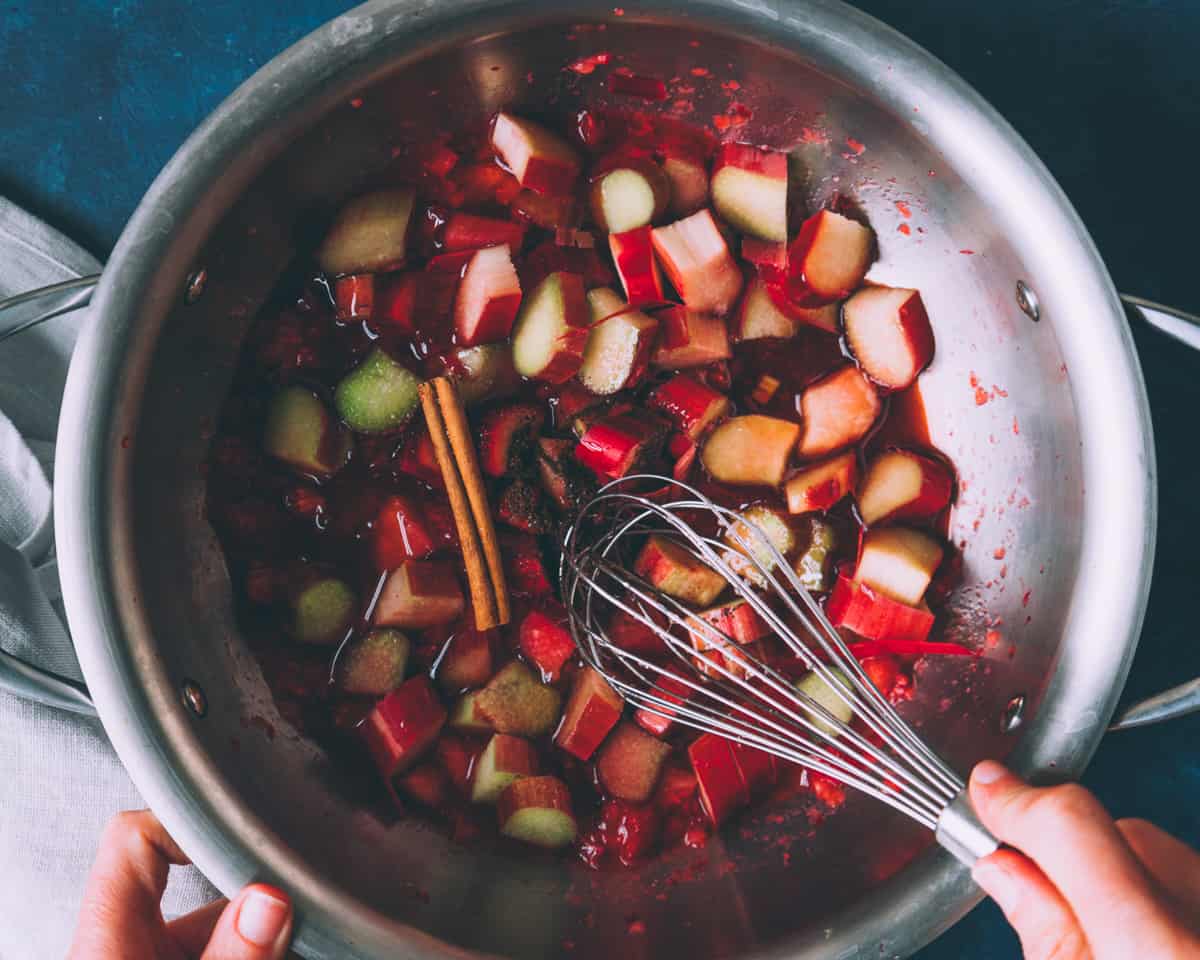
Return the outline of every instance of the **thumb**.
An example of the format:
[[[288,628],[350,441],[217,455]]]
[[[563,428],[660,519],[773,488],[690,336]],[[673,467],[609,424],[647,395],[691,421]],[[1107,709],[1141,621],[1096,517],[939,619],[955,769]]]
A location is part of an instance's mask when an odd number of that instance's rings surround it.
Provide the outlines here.
[[[200,960],[280,960],[285,956],[291,936],[293,919],[292,906],[286,894],[274,887],[262,884],[255,884],[245,888],[223,910]]]

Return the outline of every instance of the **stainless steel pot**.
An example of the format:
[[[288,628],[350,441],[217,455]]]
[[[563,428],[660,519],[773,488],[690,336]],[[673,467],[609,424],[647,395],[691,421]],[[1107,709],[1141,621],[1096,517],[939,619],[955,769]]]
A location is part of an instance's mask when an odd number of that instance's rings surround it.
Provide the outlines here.
[[[254,878],[277,882],[297,898],[300,951],[317,957],[461,956],[470,951],[526,956],[571,955],[876,957],[911,953],[961,917],[979,898],[966,872],[909,825],[858,799],[814,834],[804,822],[729,829],[704,852],[684,850],[637,870],[611,874],[457,847],[417,823],[387,824],[363,805],[363,790],[277,716],[257,667],[235,630],[223,557],[204,518],[202,461],[239,344],[257,306],[293,253],[298,226],[386,163],[397,124],[434,127],[506,105],[533,109],[551,93],[567,103],[602,92],[601,77],[563,68],[604,50],[637,72],[690,78],[692,117],[728,116],[734,99],[753,111],[737,137],[801,149],[814,202],[839,190],[859,200],[882,239],[876,279],[921,287],[937,331],[938,357],[922,381],[933,438],[964,471],[952,536],[964,542],[968,582],[955,613],[956,629],[987,646],[984,662],[966,677],[935,662],[924,668],[912,717],[961,769],[984,755],[1006,755],[1023,772],[1071,776],[1081,772],[1111,717],[1135,648],[1146,599],[1155,525],[1154,459],[1145,393],[1119,301],[1088,235],[1048,173],[1007,124],[949,70],[889,28],[833,0],[697,0],[685,5],[573,3],[380,0],[341,16],[261,69],[197,131],[160,175],[122,235],[92,303],[96,315],[74,356],[62,414],[55,495],[63,593],[88,687],[113,742],[144,796],[204,872],[227,892]],[[629,936],[631,917],[645,923],[645,935]]]

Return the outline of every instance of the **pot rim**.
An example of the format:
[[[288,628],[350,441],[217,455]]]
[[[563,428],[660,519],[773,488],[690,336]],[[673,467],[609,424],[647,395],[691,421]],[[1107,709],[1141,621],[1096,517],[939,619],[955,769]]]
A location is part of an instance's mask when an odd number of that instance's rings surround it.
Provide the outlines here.
[[[142,795],[202,871],[227,894],[252,879],[271,878],[292,893],[298,910],[297,944],[316,955],[384,957],[401,945],[413,956],[468,955],[328,888],[235,796],[205,757],[161,664],[137,603],[129,507],[122,499],[132,460],[121,438],[135,435],[137,404],[148,360],[131,364],[133,338],[151,336],[182,291],[185,270],[161,271],[163,262],[192,263],[210,231],[249,183],[302,126],[301,115],[334,104],[379,67],[381,47],[393,65],[464,38],[536,20],[610,18],[612,2],[573,3],[568,14],[545,0],[376,0],[338,16],[275,58],[241,85],[186,141],[152,184],[118,241],[91,304],[92,315],[71,362],[58,433],[55,526],[64,601],[79,659],[106,731]],[[1135,650],[1149,591],[1157,510],[1153,440],[1144,383],[1118,297],[1094,244],[1063,193],[1029,147],[989,105],[949,68],[888,26],[836,0],[691,0],[689,20],[781,46],[800,46],[821,65],[871,85],[881,101],[923,138],[933,139],[974,191],[1000,201],[990,206],[1026,262],[1052,262],[1071,287],[1070,308],[1053,317],[1079,415],[1086,497],[1080,560],[1064,637],[1111,637],[1108,643],[1065,643],[1041,708],[1011,760],[1024,773],[1076,776],[1091,757],[1114,710]],[[906,956],[948,928],[981,899],[965,868],[936,850],[824,925],[758,951],[755,956],[876,956],[876,948]],[[672,3],[628,2],[625,18],[670,19]],[[1089,595],[1107,598],[1104,610],[1084,602]],[[920,115],[910,112],[914,96],[920,96]]]

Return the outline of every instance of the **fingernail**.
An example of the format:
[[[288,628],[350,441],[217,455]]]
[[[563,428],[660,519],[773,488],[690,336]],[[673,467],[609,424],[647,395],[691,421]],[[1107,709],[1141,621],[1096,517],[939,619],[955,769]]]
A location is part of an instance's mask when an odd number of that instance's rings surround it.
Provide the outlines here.
[[[274,895],[263,888],[257,887],[246,891],[238,912],[236,926],[239,934],[253,945],[265,947],[275,944],[287,923],[290,910],[289,904],[285,896],[277,891]]]
[[[989,760],[985,760],[976,765],[971,776],[972,781],[984,786],[994,783],[1008,775],[1009,771],[1004,766],[997,762]]]
[[[973,879],[997,904],[1004,913],[1008,914],[1015,906],[1020,895],[1020,889],[1016,879],[1003,867],[986,859],[977,862],[972,871]]]

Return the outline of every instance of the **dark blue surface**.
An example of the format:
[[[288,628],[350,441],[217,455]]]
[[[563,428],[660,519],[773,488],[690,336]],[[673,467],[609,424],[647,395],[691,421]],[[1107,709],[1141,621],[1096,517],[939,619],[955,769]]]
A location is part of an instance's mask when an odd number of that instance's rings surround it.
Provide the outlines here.
[[[1196,274],[1200,202],[1195,183],[1200,144],[1200,5],[1191,0],[1017,0],[992,5],[950,0],[872,0],[859,5],[918,41],[957,70],[1002,112],[1042,157],[1080,211],[1121,289],[1200,313]],[[280,50],[346,7],[331,0],[296,0],[280,5],[228,0],[77,0],[71,4],[0,1],[0,191],[70,233],[103,257],[153,177],[195,125],[241,81]],[[1151,332],[1137,332],[1157,430],[1162,516],[1150,614],[1127,694],[1130,699],[1200,674],[1195,602],[1200,565],[1193,545],[1200,532],[1196,414],[1200,359]],[[1146,816],[1195,844],[1200,844],[1200,765],[1193,750],[1200,734],[1200,716],[1166,727],[1109,736],[1085,779],[1117,816]],[[1015,939],[989,903],[921,954],[922,960],[1007,960],[1020,955]]]

